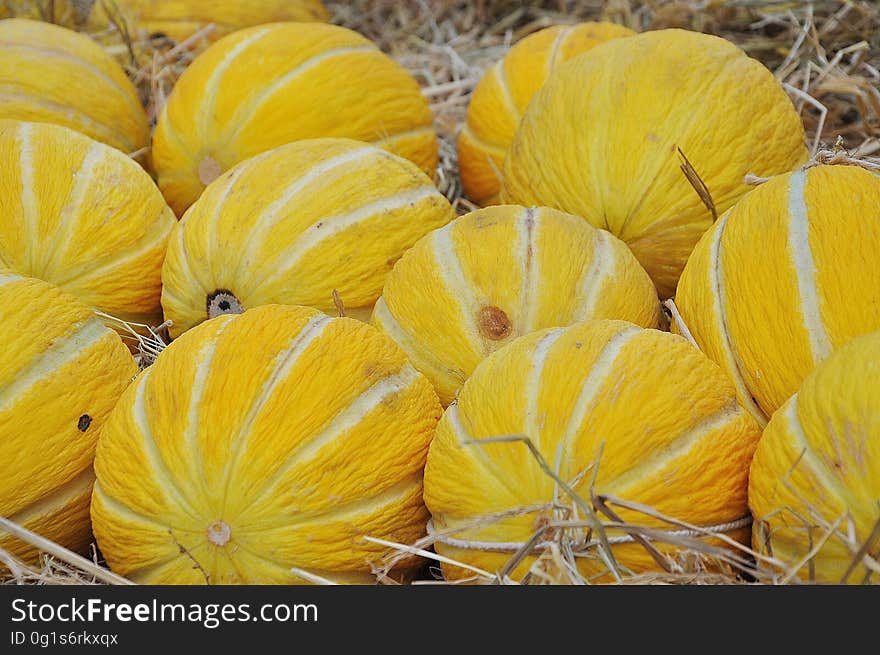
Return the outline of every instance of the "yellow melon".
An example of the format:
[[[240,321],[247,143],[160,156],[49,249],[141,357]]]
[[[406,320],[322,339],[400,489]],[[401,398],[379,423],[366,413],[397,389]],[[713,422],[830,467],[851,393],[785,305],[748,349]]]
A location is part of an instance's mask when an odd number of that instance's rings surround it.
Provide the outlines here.
[[[160,289],[162,265],[169,236],[177,221],[148,174],[131,159],[117,150],[61,126],[0,119],[0,262],[0,266],[53,283],[92,306],[121,319],[137,322],[161,323]]]
[[[557,25],[546,28],[527,36],[510,49],[506,55],[486,72],[475,88],[467,112],[466,122],[458,138],[458,160],[464,193],[473,201],[483,206],[497,204],[501,183],[501,171],[505,155],[514,137],[517,125],[531,99],[558,65],[608,40],[634,35],[628,28],[607,22],[586,22],[574,25]]]
[[[409,364],[397,345],[369,325],[347,318],[331,318],[310,308],[271,305],[205,322],[170,345],[124,394],[103,429],[96,457],[92,517],[97,542],[112,569],[138,582],[152,584],[301,583],[316,575],[339,582],[371,582],[370,562],[388,551],[362,538],[366,535],[408,544],[424,534],[427,516],[421,496],[424,461],[441,409],[429,382]]]
[[[480,363],[463,386],[456,403],[447,408],[430,448],[425,473],[425,501],[431,513],[439,554],[495,574],[502,570],[517,548],[550,522],[565,517],[553,509],[554,503],[571,508],[574,503],[541,467],[523,442],[478,443],[482,440],[519,434],[530,439],[550,467],[589,504],[591,482],[595,475],[595,492],[650,506],[665,515],[703,528],[732,529],[731,537],[748,541],[747,479],[750,462],[760,434],[759,425],[737,404],[734,388],[717,366],[681,337],[620,321],[594,320],[540,331],[518,338]],[[621,570],[635,573],[659,567],[640,544],[621,542],[611,546]],[[594,548],[583,548],[578,562],[585,577],[608,572]],[[612,506],[624,521],[672,530],[678,527],[630,510]],[[586,527],[569,533],[574,549],[588,539]],[[513,573],[520,578],[535,560],[531,555]],[[444,569],[450,578],[467,573],[457,566]],[[627,534],[609,527],[608,537],[618,540]],[[572,519],[585,518],[578,509]]]
[[[597,230],[579,218],[552,209],[497,206],[470,213],[422,238],[395,266],[374,309],[372,321],[406,351],[416,367],[431,380],[444,404],[450,404],[459,388],[482,359],[516,338],[542,328],[566,325],[589,318],[623,319],[646,327],[657,327],[660,315],[658,299],[650,279],[623,243],[603,230]]]
[[[151,35],[161,34],[181,43],[211,23],[214,28],[205,36],[205,41],[210,42],[237,30],[261,24],[282,21],[326,21],[329,17],[326,9],[320,0],[261,0],[257,2],[243,2],[232,0],[116,0],[109,4],[111,11],[107,11],[108,3],[99,1],[94,4],[86,24],[89,29],[105,29],[112,19],[119,17],[125,20],[130,31],[144,30]]]
[[[807,160],[802,122],[780,84],[763,65],[723,38],[670,28],[610,41],[560,66],[529,104],[504,164],[502,200],[521,204],[550,206],[572,213],[608,230],[627,243],[653,279],[662,297],[671,297],[688,256],[704,231],[711,227],[713,216],[681,171],[680,148],[710,192],[718,212],[724,212],[749,190],[746,175],[769,176],[789,171]]]
[[[138,370],[136,364],[117,334],[105,327],[87,306],[45,282],[0,271],[0,408],[0,515],[68,548],[84,554],[90,541],[89,502],[94,477],[92,466],[98,434],[115,403]],[[0,529],[0,547],[20,557],[35,561],[38,552]]]
[[[277,23],[241,30],[218,41],[195,60],[177,82],[157,123],[152,153],[159,185],[171,206],[179,215],[198,198],[205,186],[235,164],[264,151],[302,138],[345,137],[371,142],[413,161],[432,176],[437,162],[438,141],[432,127],[432,113],[414,78],[369,40],[346,28],[316,23]]]
[[[212,183],[187,213],[172,236],[163,270],[162,304],[173,336],[210,317],[271,303],[307,305],[335,313],[334,289],[354,317],[367,318],[387,276],[397,259],[424,234],[454,219],[454,209],[416,164],[369,144],[347,139],[308,139],[283,146],[241,163]]]
[[[702,350],[723,368],[736,385],[741,403],[763,424],[794,393],[814,366],[854,336],[880,329],[880,265],[877,258],[880,239],[880,178],[865,170],[849,166],[818,166],[773,178],[747,195],[703,237],[684,270],[676,300],[683,321]]]
[[[118,63],[97,44],[82,34],[48,23],[24,19],[0,20],[0,118],[59,124],[71,128],[129,154],[147,147],[150,138],[148,121],[136,90]]]
[[[781,561],[784,573],[796,573],[801,579],[827,583],[878,583],[880,544],[877,531],[880,520],[880,437],[880,331],[858,337],[832,354],[808,375],[799,389],[773,416],[761,437],[750,472],[749,501],[756,520],[753,530],[754,548]]]

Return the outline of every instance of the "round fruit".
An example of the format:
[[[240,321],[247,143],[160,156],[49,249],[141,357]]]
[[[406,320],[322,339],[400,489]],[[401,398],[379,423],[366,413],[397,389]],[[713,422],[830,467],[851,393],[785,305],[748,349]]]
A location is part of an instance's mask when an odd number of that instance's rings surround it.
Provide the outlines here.
[[[502,200],[521,204],[550,206],[572,213],[608,230],[627,243],[653,279],[662,298],[672,296],[688,256],[704,231],[712,225],[713,216],[682,171],[681,150],[708,189],[718,212],[724,212],[751,188],[746,183],[747,174],[766,176],[787,172],[807,160],[802,122],[780,84],[763,65],[723,38],[670,28],[610,41],[586,55],[576,58],[559,67],[530,104],[520,124],[504,166]]]
[[[834,350],[858,335],[880,329],[880,264],[876,256],[880,243],[880,177],[853,166],[817,166],[772,178],[748,194],[703,237],[684,270],[676,300],[682,319],[701,349],[725,370],[736,386],[741,403],[763,424],[796,391],[807,374]]]
[[[519,336],[547,327],[562,326],[590,318],[624,319],[648,328],[657,326],[660,315],[658,298],[650,279],[624,244],[605,231],[595,229],[581,219],[552,209],[497,206],[470,213],[424,237],[396,264],[375,307],[372,321],[402,347],[416,367],[432,381],[444,405],[450,403],[466,378],[485,357]]]
[[[386,550],[362,538],[366,535],[408,544],[424,535],[427,514],[422,501],[422,475],[427,449],[442,410],[428,381],[409,364],[395,344],[369,325],[347,318],[331,318],[310,308],[273,305],[207,321],[170,345],[121,398],[102,433],[95,464],[97,480],[93,494],[92,520],[100,549],[113,570],[143,584],[303,583],[301,571],[339,582],[372,582],[370,563]]]
[[[814,369],[804,381],[798,392],[772,417],[761,438],[750,470],[749,501],[756,520],[753,529],[754,548],[774,557],[803,579],[835,584],[877,582],[877,563],[880,559],[880,540],[876,537],[880,518],[880,402],[880,331],[855,338]],[[873,558],[873,571],[866,558]]]
[[[497,204],[501,183],[501,172],[505,155],[514,137],[517,125],[531,99],[558,65],[611,39],[634,35],[633,30],[611,23],[587,22],[575,25],[557,25],[546,28],[527,36],[510,49],[505,56],[487,71],[475,88],[468,109],[466,123],[458,138],[458,159],[462,184],[466,195],[473,201],[483,206]]]
[[[0,22],[0,117],[63,125],[130,154],[145,148],[150,138],[148,121],[136,90],[118,63],[96,43],[82,34],[44,22],[25,19],[11,19]]]
[[[261,24],[282,21],[327,21],[328,12],[320,0],[261,0],[257,2],[243,2],[208,0],[113,0],[113,15],[127,19],[130,31],[144,30],[151,35],[161,34],[181,43],[211,23],[214,27],[206,36],[206,41],[213,41],[237,30]],[[108,15],[106,2],[96,2],[93,8],[87,25],[92,29],[106,28],[111,19]]]
[[[61,126],[0,119],[0,266],[51,282],[96,308],[124,320],[158,324],[161,320],[160,293],[162,264],[169,236],[176,220],[148,174],[131,159],[117,150]]]
[[[464,385],[456,402],[446,410],[430,448],[425,475],[425,500],[441,538],[436,545],[439,554],[493,573],[500,571],[515,552],[542,527],[561,517],[552,507],[573,504],[523,443],[506,441],[480,444],[478,440],[514,435],[527,437],[558,476],[589,504],[591,483],[595,475],[595,492],[646,505],[667,516],[707,528],[747,522],[747,475],[760,432],[757,423],[737,404],[734,389],[721,370],[682,337],[620,321],[595,320],[538,332],[519,338],[481,362]],[[658,569],[657,563],[639,543],[616,543],[611,548],[618,563],[633,572]],[[657,518],[613,505],[623,521],[670,530],[675,528]],[[608,572],[594,549],[578,560],[585,577]],[[530,555],[513,573],[522,577],[535,559]],[[747,542],[749,528],[737,527],[730,536]],[[461,567],[445,568],[448,578],[463,575]],[[609,539],[626,535],[617,529],[607,529]],[[672,555],[675,547],[657,542],[656,546]],[[573,536],[587,539],[587,528]]]
[[[301,138],[344,137],[369,141],[413,161],[432,176],[437,162],[438,141],[432,127],[432,113],[414,78],[366,38],[346,28],[316,23],[275,23],[241,30],[218,41],[192,63],[177,82],[161,114],[154,137],[153,158],[160,187],[178,216],[197,199],[204,187],[234,165],[254,155]]]
[[[241,163],[211,184],[187,213],[172,236],[163,271],[162,303],[174,337],[207,318],[266,304],[308,305],[330,312],[334,311],[334,290],[355,316],[367,318],[395,261],[424,234],[454,219],[454,209],[415,164],[369,144],[346,139],[311,139],[288,144]]]
[[[44,282],[0,271],[0,415],[0,515],[69,549],[84,553],[90,541],[89,502],[94,477],[92,466],[97,436],[112,408],[137,371],[136,364],[117,334],[103,325],[93,311],[69,295]],[[33,562],[39,554],[31,547],[0,530],[0,548]]]

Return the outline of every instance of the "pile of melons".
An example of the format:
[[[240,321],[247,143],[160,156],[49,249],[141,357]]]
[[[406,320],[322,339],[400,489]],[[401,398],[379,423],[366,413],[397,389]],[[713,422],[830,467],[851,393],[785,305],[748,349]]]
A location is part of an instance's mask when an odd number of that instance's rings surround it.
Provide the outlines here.
[[[730,550],[808,582],[878,581],[880,492],[880,177],[856,165],[826,165],[810,160],[800,117],[770,71],[723,38],[674,29],[641,33],[604,22],[550,27],[519,41],[476,87],[457,146],[464,193],[481,209],[461,216],[434,184],[439,151],[430,108],[415,78],[365,37],[329,23],[320,1],[266,2],[263,15],[213,14],[215,4],[192,0],[161,3],[118,2],[137,27],[181,41],[214,21],[151,128],[135,88],[115,58],[75,28],[108,19],[66,12],[60,26],[21,18],[0,20],[0,516],[83,554],[94,541],[110,569],[141,584],[367,582],[391,543],[407,545],[430,534],[449,580],[484,572],[522,580],[562,534],[584,578],[599,581],[675,566],[681,547],[662,538],[665,529]],[[166,327],[169,344],[150,365],[139,366],[120,334],[120,321]],[[0,530],[0,548],[31,561],[39,555],[30,545]],[[681,170],[684,158],[712,196],[707,204]],[[404,557],[393,572],[406,581],[424,561]],[[633,537],[632,525],[650,529],[649,548]]]

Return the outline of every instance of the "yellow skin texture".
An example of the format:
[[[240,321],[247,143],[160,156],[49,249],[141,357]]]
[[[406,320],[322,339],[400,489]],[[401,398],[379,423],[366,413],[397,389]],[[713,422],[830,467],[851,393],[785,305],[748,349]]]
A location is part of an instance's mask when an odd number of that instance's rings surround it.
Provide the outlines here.
[[[25,19],[11,19],[0,22],[0,118],[59,124],[68,127],[129,154],[146,147],[150,138],[148,121],[136,90],[119,64],[96,43],[82,34],[44,22]]]
[[[473,201],[483,206],[498,204],[501,181],[501,172],[505,155],[514,137],[517,125],[531,99],[558,65],[610,39],[632,36],[636,33],[625,27],[605,22],[586,22],[575,25],[558,25],[549,27],[529,35],[511,48],[504,57],[488,70],[475,88],[468,109],[466,121],[458,139],[458,159],[462,184],[466,195]]]
[[[799,390],[772,418],[762,435],[751,469],[748,501],[757,520],[753,528],[754,549],[767,553],[767,536],[774,556],[790,569],[800,564],[839,519],[844,518],[812,560],[813,581],[840,584],[859,549],[868,539],[880,518],[880,438],[880,388],[877,383],[880,366],[880,331],[856,338],[834,353],[807,376]],[[878,582],[876,567],[870,579],[865,577],[871,570],[863,562],[853,569],[846,581],[851,583]],[[880,557],[880,546],[875,539],[867,554],[877,562]],[[811,580],[810,565],[803,565],[797,572],[802,579]]]
[[[626,320],[645,327],[657,327],[661,309],[651,280],[622,242],[603,230],[596,230],[578,217],[550,209],[509,206],[489,207],[464,216],[424,237],[396,264],[373,311],[372,322],[388,334],[406,351],[414,365],[432,381],[444,405],[448,405],[479,362],[517,337],[548,327],[563,326],[590,318],[610,318]]]
[[[746,174],[769,176],[790,171],[807,159],[802,122],[781,86],[764,66],[724,39],[694,32],[672,29],[644,33],[630,38],[612,40],[560,66],[529,105],[504,164],[501,200],[526,205],[548,205],[580,216],[596,226],[606,228],[627,243],[653,279],[662,298],[671,297],[687,258],[704,231],[711,227],[713,218],[681,171],[680,147],[709,189],[718,212],[724,212],[752,187],[745,185]]]
[[[75,132],[56,125],[0,120],[0,238],[0,266],[56,284],[88,305],[122,319],[137,322],[161,323],[160,289],[162,265],[169,236],[177,221],[148,174],[134,161],[117,150]]]
[[[0,379],[0,515],[72,550],[85,554],[90,539],[89,502],[94,477],[92,466],[98,433],[118,398],[137,372],[136,364],[117,334],[103,326],[92,310],[48,283],[0,271]],[[39,554],[26,544],[0,531],[0,548],[34,562]],[[91,422],[79,429],[82,416],[91,417]]]
[[[352,315],[367,317],[381,292],[384,281],[397,259],[424,234],[453,220],[455,211],[430,180],[415,164],[369,144],[346,139],[310,139],[283,146],[240,164],[212,183],[186,214],[172,235],[163,271],[162,303],[173,337],[209,317],[207,298],[218,289],[229,290],[245,309],[271,303],[309,305],[335,314],[333,295],[335,289]]]
[[[372,142],[412,161],[433,177],[439,147],[432,126],[432,113],[414,78],[364,37],[346,28],[316,23],[277,23],[241,30],[218,41],[192,63],[177,82],[161,114],[155,131],[152,154],[159,185],[173,210],[180,216],[217,174],[254,155],[293,141],[321,137],[344,137]]]
[[[216,26],[205,38],[209,41],[214,41],[234,31],[260,24],[283,21],[297,21],[308,22],[329,20],[327,10],[319,0],[261,0],[257,2],[245,2],[234,0],[114,0],[116,9],[132,23],[135,28],[143,29],[149,34],[161,33],[180,43],[212,22]],[[93,8],[88,21],[88,26],[93,29],[105,28],[108,23],[108,17],[99,1]]]
[[[95,464],[96,478],[91,516],[98,543],[112,570],[146,584],[305,583],[289,570],[293,566],[338,582],[374,582],[368,563],[385,554],[384,548],[361,539],[364,534],[408,544],[424,535],[427,513],[422,500],[422,476],[427,450],[442,410],[429,382],[410,365],[395,343],[370,326],[350,318],[331,318],[311,308],[273,305],[207,321],[171,344],[141,375],[119,402],[102,433]],[[210,539],[220,520],[226,525],[226,539]]]
[[[683,321],[702,350],[725,370],[737,387],[740,401],[763,424],[798,388],[808,373],[834,350],[856,336],[880,329],[880,316],[875,309],[880,301],[880,268],[876,257],[880,236],[880,178],[860,168],[848,166],[819,166],[773,178],[750,192],[701,239],[683,273],[675,301]]]
[[[648,505],[666,515],[698,525],[711,526],[736,520],[747,514],[747,474],[760,433],[757,423],[737,404],[733,386],[712,362],[681,337],[619,321],[596,320],[535,332],[516,340],[483,361],[465,383],[456,403],[447,408],[430,448],[425,474],[425,500],[438,530],[457,528],[455,538],[487,542],[525,542],[550,516],[546,509],[472,526],[481,517],[552,502],[555,482],[541,470],[524,443],[462,444],[466,440],[521,434],[530,438],[550,466],[559,461],[558,474],[588,500],[592,469],[577,481],[576,477],[595,462],[601,445],[595,491]],[[438,553],[495,574],[502,569],[512,554],[437,544]],[[639,544],[615,544],[612,549],[619,564],[635,572],[657,569],[657,564]],[[669,529],[657,519],[620,509],[622,519]],[[600,574],[606,570],[599,560],[578,559],[583,574]],[[448,577],[468,575],[461,567],[445,568]],[[515,570],[519,578],[534,561],[532,557]],[[730,535],[746,542],[748,528]],[[561,503],[571,504],[561,491]]]

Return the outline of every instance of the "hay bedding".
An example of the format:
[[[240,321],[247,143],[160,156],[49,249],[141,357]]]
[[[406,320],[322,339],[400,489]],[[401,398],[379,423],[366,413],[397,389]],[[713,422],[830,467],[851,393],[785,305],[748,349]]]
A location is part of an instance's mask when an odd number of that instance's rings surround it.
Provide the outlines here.
[[[843,160],[880,171],[880,5],[870,0],[493,0],[358,0],[327,2],[332,22],[355,30],[372,39],[414,74],[431,103],[441,144],[437,183],[461,214],[476,208],[462,194],[457,172],[455,140],[464,119],[470,94],[483,72],[517,40],[550,24],[609,19],[638,31],[678,27],[724,36],[764,63],[784,85],[803,118],[811,151],[816,161]],[[783,584],[795,581],[795,572],[738,544],[730,551],[699,540],[700,530],[664,516],[668,531],[618,523],[614,507],[628,507],[657,518],[655,511],[603,496],[581,497],[557,478],[560,494],[554,508],[557,518],[511,555],[509,571],[527,554],[538,555],[538,560],[525,582],[533,584],[582,584],[592,582],[579,575],[575,563],[578,557],[603,557],[612,576],[622,584]],[[107,48],[125,57],[127,71],[139,89],[151,120],[155,120],[176,79],[193,58],[187,46],[202,36],[200,32],[182,44],[113,27],[110,34],[93,35],[111,43]],[[4,582],[14,584],[85,584],[126,582],[102,568],[97,551],[87,560],[35,536],[22,535],[47,552],[38,566],[22,563],[0,549],[0,562],[8,568]],[[430,546],[449,536],[434,532],[416,544],[388,544],[392,554],[374,566],[377,582],[395,584],[394,566],[402,557],[420,556],[427,564],[417,584],[439,584],[439,557]],[[613,560],[603,526],[614,525],[655,554],[665,573],[637,575],[619,569]],[[142,326],[129,337],[139,344],[141,366],[148,366],[167,340],[161,325],[147,331]],[[0,0],[13,14],[54,20],[60,11],[52,0]],[[494,574],[474,569],[472,580],[487,583],[512,584],[505,571]],[[651,545],[660,540],[683,548],[676,559],[665,558]],[[835,535],[845,537],[845,525],[824,525],[816,543]],[[81,12],[95,0],[74,0],[75,9]],[[854,542],[851,546],[854,558],[869,550]],[[585,527],[591,543],[583,545]],[[555,478],[553,471],[542,462],[546,473]],[[801,565],[809,571],[809,557]]]

